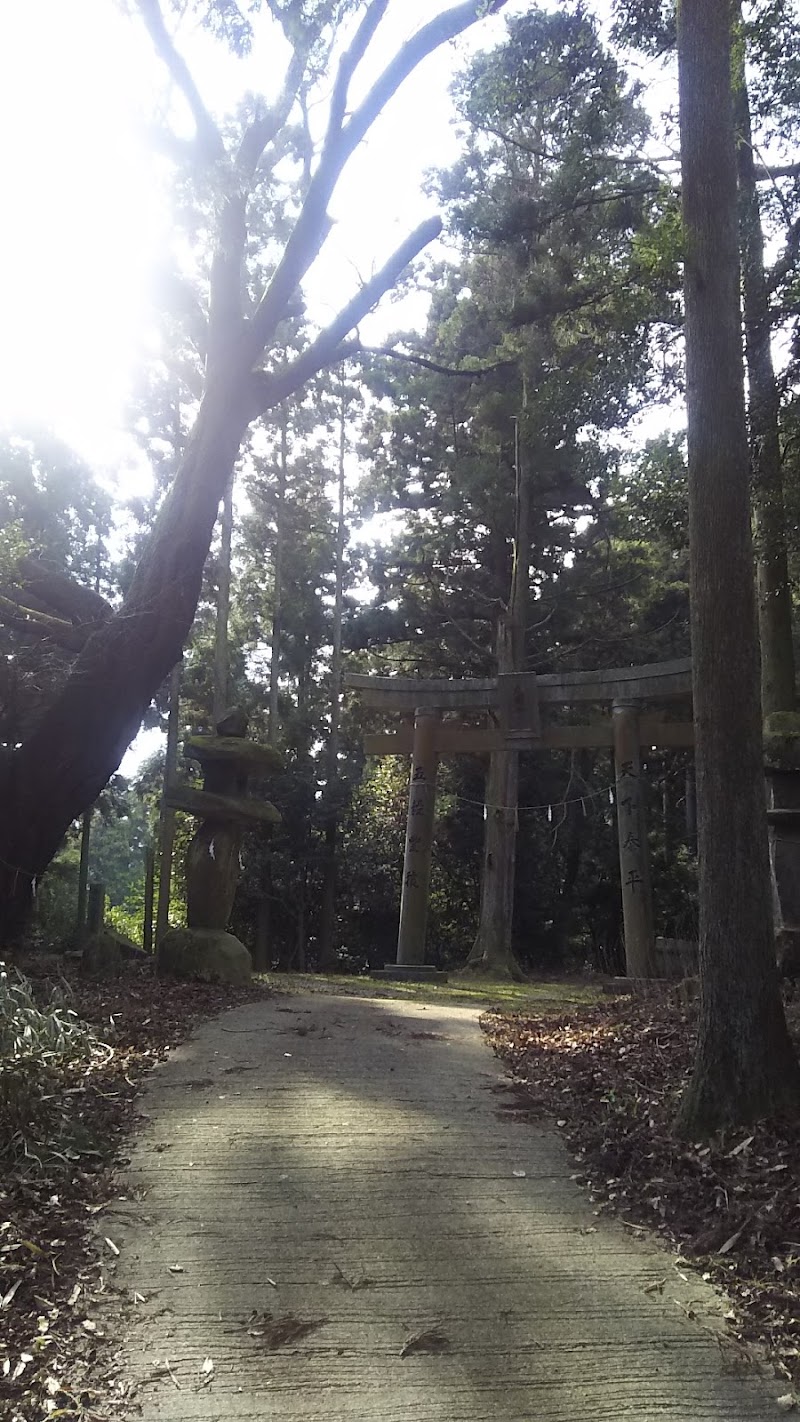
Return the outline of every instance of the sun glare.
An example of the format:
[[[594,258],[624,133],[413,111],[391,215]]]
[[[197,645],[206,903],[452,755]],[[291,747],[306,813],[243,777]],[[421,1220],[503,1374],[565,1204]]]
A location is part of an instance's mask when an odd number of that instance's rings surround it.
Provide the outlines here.
[[[147,124],[165,80],[141,24],[124,17],[114,0],[29,0],[4,7],[0,25],[0,119],[5,137],[0,172],[6,203],[0,231],[0,424],[16,426],[35,421],[50,427],[88,459],[101,475],[116,473],[125,492],[136,475],[126,428],[126,403],[134,374],[149,350],[155,321],[150,296],[152,267],[169,239],[167,196],[159,181],[159,164],[148,147]],[[491,22],[456,48],[449,45],[429,59],[398,94],[347,168],[332,205],[333,233],[306,286],[310,317],[321,325],[433,207],[420,190],[425,169],[452,161],[455,150],[447,91],[451,76],[467,50],[497,35]],[[239,65],[195,26],[182,28],[178,39],[212,111],[228,112],[244,90],[274,90],[275,46],[260,42],[249,62]],[[429,0],[404,0],[390,8],[362,84],[369,83],[400,43],[431,15]],[[365,326],[365,338],[383,340],[388,331],[423,321],[428,299],[412,295],[399,304],[388,303]]]
[[[146,72],[144,49],[114,6],[99,0],[82,0],[78,6],[59,0],[30,0],[24,5],[5,7],[0,30],[0,114],[5,138],[0,166],[5,203],[0,242],[0,418],[5,424],[33,420],[49,424],[93,461],[113,458],[123,417],[128,378],[138,343],[146,332],[148,273],[160,215],[136,111]]]

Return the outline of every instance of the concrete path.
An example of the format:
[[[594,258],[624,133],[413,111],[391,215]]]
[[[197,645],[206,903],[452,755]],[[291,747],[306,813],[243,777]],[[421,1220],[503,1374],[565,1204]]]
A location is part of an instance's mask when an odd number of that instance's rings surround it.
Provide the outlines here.
[[[114,1278],[123,1295],[121,1328],[143,1422],[255,1422],[535,1422],[742,1422],[776,1416],[775,1388],[741,1366],[720,1335],[723,1304],[698,1278],[682,1279],[672,1257],[624,1228],[595,1216],[558,1134],[522,1116],[477,1026],[476,1010],[384,1000],[289,995],[244,1007],[206,1025],[157,1072],[143,1104],[151,1119],[135,1148],[126,1183],[130,1196],[103,1219],[101,1231],[121,1249]]]

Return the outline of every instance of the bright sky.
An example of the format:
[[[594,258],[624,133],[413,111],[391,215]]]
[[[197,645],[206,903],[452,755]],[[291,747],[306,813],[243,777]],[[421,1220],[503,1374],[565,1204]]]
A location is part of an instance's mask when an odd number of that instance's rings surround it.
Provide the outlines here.
[[[125,487],[136,481],[129,442],[124,433],[126,392],[152,338],[153,314],[149,296],[151,268],[165,240],[166,206],[147,146],[146,128],[164,75],[139,22],[125,19],[114,0],[28,0],[6,3],[0,22],[0,122],[5,139],[0,164],[0,181],[7,202],[0,230],[0,424],[35,418],[52,426],[94,464],[115,472]],[[310,290],[314,311],[322,322],[362,275],[367,275],[432,208],[419,189],[424,169],[450,161],[456,152],[446,89],[464,44],[431,57],[392,104],[352,162],[332,207],[337,224]],[[257,51],[244,68],[220,55],[220,47],[189,32],[181,39],[210,107],[222,113],[245,87],[274,87],[269,54]],[[382,60],[432,13],[431,0],[395,0],[376,43],[376,60]],[[489,43],[502,32],[500,20],[483,23],[470,43]],[[397,309],[389,307],[378,334],[402,323]]]

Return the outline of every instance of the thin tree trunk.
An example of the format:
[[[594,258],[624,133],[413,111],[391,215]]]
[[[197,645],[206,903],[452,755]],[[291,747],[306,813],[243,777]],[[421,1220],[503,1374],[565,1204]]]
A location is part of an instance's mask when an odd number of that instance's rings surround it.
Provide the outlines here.
[[[229,629],[233,511],[233,475],[225,488],[222,502],[218,597],[217,603],[215,633],[213,702],[212,719],[215,726],[227,710],[229,677]]]
[[[302,814],[302,830],[299,855],[298,874],[299,879],[295,909],[296,915],[296,931],[294,948],[289,950],[289,966],[294,966],[296,971],[304,971],[307,958],[308,914],[308,872],[310,849],[310,828],[314,797],[310,760],[309,698],[311,675],[310,654],[306,640],[306,651],[299,678],[297,708],[299,726],[303,729],[298,737],[297,756],[297,769],[305,791],[305,803]]]
[[[281,405],[280,447],[276,493],[276,528],[273,561],[273,615],[272,619],[267,738],[268,744],[274,747],[278,745],[281,623],[284,523],[288,462],[288,424],[286,406]],[[264,839],[267,847],[260,887],[260,896],[256,916],[253,963],[256,971],[266,971],[270,963],[272,870],[268,841],[272,831],[264,830]]]
[[[88,892],[90,842],[93,807],[85,810],[82,817],[79,864],[77,904],[76,909],[76,937],[78,944],[82,943],[86,935]]]
[[[169,927],[169,910],[171,898],[172,871],[177,812],[166,804],[167,793],[176,779],[180,713],[180,692],[182,665],[180,659],[173,668],[170,676],[167,733],[159,831],[159,866],[155,942],[157,947]]]
[[[278,730],[281,628],[281,609],[282,599],[284,523],[288,459],[288,429],[285,405],[281,411],[281,427],[280,450],[276,496],[276,532],[273,565],[273,608],[269,692],[269,713],[268,740],[270,745],[277,746]]]
[[[346,392],[342,372],[339,419],[338,482],[338,509],[336,543],[335,591],[332,643],[330,708],[330,730],[327,750],[326,801],[324,852],[324,870],[319,942],[319,969],[327,972],[336,966],[336,896],[338,829],[338,771],[342,683],[342,639],[344,575],[345,527]]]
[[[693,763],[686,768],[685,775],[685,830],[687,847],[694,856],[697,852],[697,808],[695,767]]]
[[[466,964],[467,968],[493,975],[511,976],[519,981],[523,976],[512,950],[518,802],[519,752],[505,749],[491,755],[486,790],[486,816],[480,915],[476,938]],[[515,546],[508,614],[500,620],[498,628],[497,663],[499,673],[516,672],[524,667],[525,632],[529,603],[530,569],[530,480],[522,461],[520,427],[517,421],[515,447]],[[523,387],[523,411],[527,403]]]
[[[764,243],[756,176],[743,45],[738,45],[734,79],[734,114],[737,132],[740,232],[745,339],[749,395],[749,420],[761,661],[762,715],[795,709],[795,670],[792,631],[792,603],[788,564],[783,476],[779,431],[779,395],[772,361],[769,298],[764,265]],[[742,25],[741,4],[737,5],[737,23]]]
[[[800,1104],[800,1070],[787,1030],[779,992],[772,919],[764,787],[758,650],[749,495],[749,466],[742,365],[736,156],[731,85],[731,0],[682,0],[678,13],[682,196],[684,228],[692,641],[698,801],[701,1009],[694,1072],[681,1106],[678,1128],[691,1138]]]
[[[552,934],[552,960],[559,968],[563,967],[569,942],[569,931],[573,913],[575,890],[580,870],[585,833],[586,818],[583,803],[575,798],[575,789],[578,778],[584,785],[591,773],[594,756],[590,751],[573,751],[570,755],[570,771],[565,798],[569,801],[565,807],[564,842],[564,867],[561,887],[555,910]]]
[[[155,850],[152,845],[148,845],[144,854],[144,902],[142,944],[143,951],[152,955],[153,945],[153,913],[155,878]]]

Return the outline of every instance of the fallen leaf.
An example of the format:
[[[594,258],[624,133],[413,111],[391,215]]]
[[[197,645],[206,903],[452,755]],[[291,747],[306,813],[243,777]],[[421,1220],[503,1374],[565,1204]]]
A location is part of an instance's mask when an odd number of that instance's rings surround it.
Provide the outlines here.
[[[16,1292],[22,1282],[21,1276],[14,1282],[0,1300],[0,1309],[8,1307],[13,1299]]]
[[[744,1231],[747,1221],[736,1232],[727,1239],[717,1251],[717,1254],[721,1256],[727,1254],[735,1245],[741,1237]]]
[[[750,1135],[729,1152],[729,1157],[736,1157],[746,1150],[752,1143],[754,1139],[754,1136]]]

